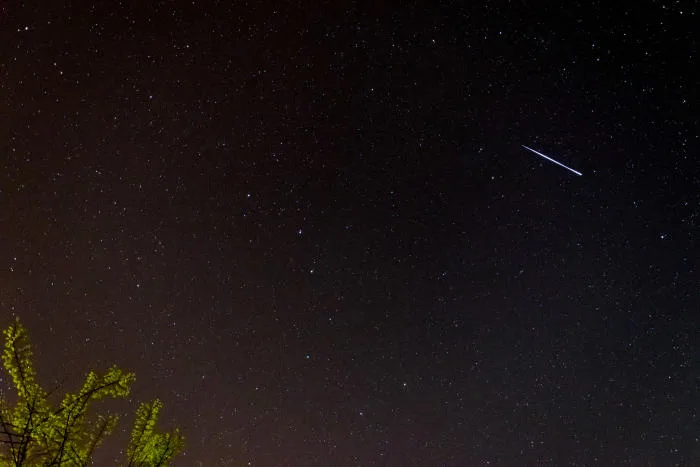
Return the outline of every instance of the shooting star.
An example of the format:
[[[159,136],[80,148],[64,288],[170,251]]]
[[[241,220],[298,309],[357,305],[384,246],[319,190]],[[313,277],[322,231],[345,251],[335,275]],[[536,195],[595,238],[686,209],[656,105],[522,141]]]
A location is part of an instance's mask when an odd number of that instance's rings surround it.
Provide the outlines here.
[[[582,176],[583,174],[547,156],[527,146],[523,145],[522,146],[522,147],[548,160],[570,171],[579,176]]]

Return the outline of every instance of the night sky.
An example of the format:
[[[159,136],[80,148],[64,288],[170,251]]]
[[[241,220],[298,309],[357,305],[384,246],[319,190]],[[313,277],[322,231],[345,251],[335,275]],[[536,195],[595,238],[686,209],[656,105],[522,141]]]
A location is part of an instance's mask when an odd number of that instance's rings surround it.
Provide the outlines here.
[[[291,2],[273,7],[266,2],[18,2],[0,2],[0,326],[20,316],[35,346],[39,376],[47,389],[76,390],[88,369],[104,370],[114,363],[137,374],[131,400],[112,405],[132,413],[139,401],[161,398],[165,404],[160,428],[181,427],[188,445],[175,465],[344,466],[592,465],[686,465],[700,463],[700,245],[698,3],[669,1],[639,2],[628,10],[614,2],[565,2],[544,7],[517,1],[404,3]],[[133,414],[98,452],[110,464],[125,443]],[[584,174],[577,175],[521,147],[526,145]],[[5,374],[0,388],[11,389]]]

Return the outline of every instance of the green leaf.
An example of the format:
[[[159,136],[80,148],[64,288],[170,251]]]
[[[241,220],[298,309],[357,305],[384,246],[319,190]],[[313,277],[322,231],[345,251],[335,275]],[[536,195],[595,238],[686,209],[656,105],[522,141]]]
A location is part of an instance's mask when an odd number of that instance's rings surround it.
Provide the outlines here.
[[[157,399],[150,403],[142,403],[137,410],[136,417],[127,454],[129,458],[129,466],[137,465],[142,466],[167,465],[172,459],[184,446],[184,438],[177,429],[170,433],[156,433],[155,427],[162,403]]]
[[[98,415],[94,421],[88,421],[89,410],[92,403],[107,398],[122,398],[128,396],[135,376],[114,366],[101,375],[91,371],[87,375],[83,384],[77,393],[67,393],[57,407],[51,407],[47,399],[47,394],[38,383],[33,364],[33,355],[26,329],[17,321],[3,332],[4,342],[2,356],[3,367],[9,374],[19,397],[14,407],[0,399],[0,465],[41,465],[86,465],[90,463],[94,451],[116,427],[119,418],[115,415]],[[183,438],[176,429],[173,433],[162,434],[155,432],[155,426],[162,404],[157,399],[150,404],[143,404],[138,408],[132,438],[127,451],[133,464],[148,466],[165,465],[183,448]]]

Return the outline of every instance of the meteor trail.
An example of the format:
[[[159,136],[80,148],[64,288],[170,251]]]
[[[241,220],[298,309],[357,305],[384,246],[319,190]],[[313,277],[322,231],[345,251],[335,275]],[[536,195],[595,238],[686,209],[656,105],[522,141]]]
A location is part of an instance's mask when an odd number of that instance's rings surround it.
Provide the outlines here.
[[[577,175],[582,176],[582,173],[575,170],[549,157],[527,146],[523,145],[522,146],[522,147],[548,160],[574,173]]]

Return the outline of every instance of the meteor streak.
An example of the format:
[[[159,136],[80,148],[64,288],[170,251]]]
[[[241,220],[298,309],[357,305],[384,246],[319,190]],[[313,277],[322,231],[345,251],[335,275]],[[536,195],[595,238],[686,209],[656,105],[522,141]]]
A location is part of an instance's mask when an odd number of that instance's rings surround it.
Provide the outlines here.
[[[577,175],[582,176],[582,173],[575,170],[539,152],[527,146],[523,145],[522,146],[522,147],[548,160],[572,172]]]

